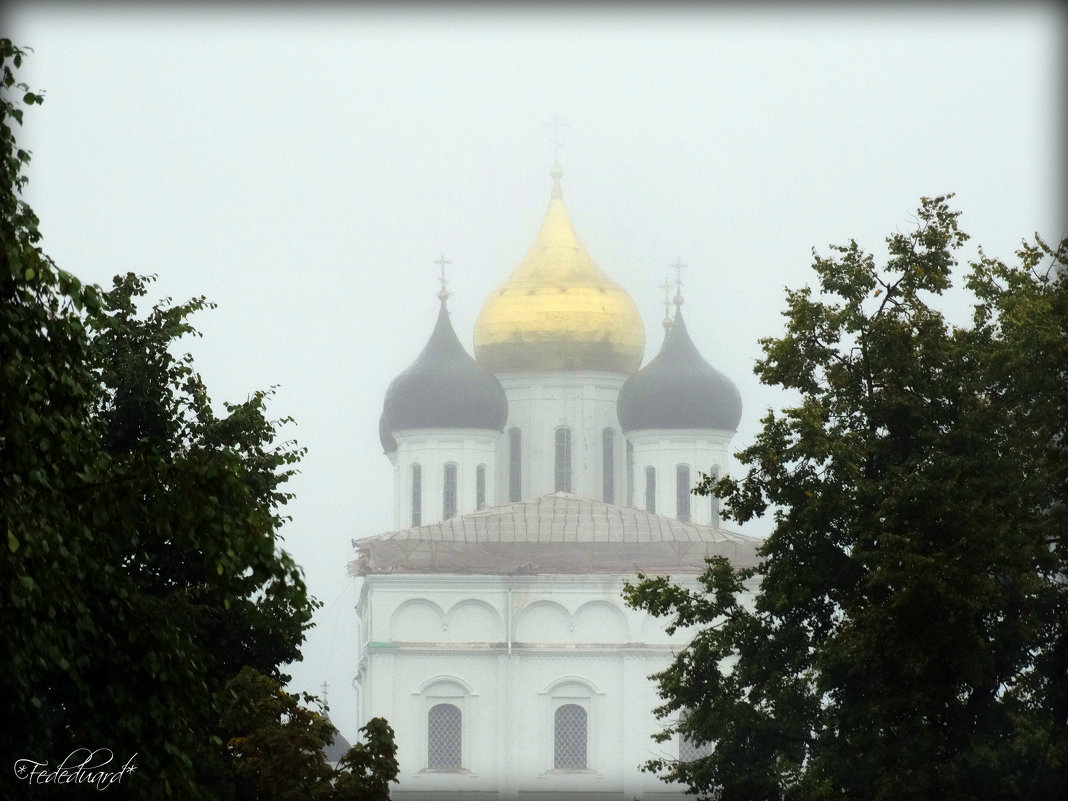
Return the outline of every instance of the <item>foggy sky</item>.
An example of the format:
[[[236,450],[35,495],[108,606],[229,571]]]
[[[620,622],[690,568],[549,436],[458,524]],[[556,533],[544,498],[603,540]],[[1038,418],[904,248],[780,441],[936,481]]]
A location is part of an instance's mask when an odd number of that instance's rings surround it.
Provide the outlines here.
[[[811,283],[811,250],[852,239],[881,255],[887,234],[909,230],[920,196],[955,192],[963,229],[973,235],[962,261],[983,250],[1009,261],[1022,238],[1037,231],[1054,241],[1066,234],[1060,206],[1063,18],[1049,6],[904,8],[845,13],[837,6],[587,8],[361,8],[236,6],[222,10],[9,5],[4,26],[18,45],[35,49],[19,77],[45,94],[46,103],[29,111],[18,141],[34,150],[27,198],[40,217],[46,253],[83,280],[107,285],[116,272],[158,274],[152,298],[206,296],[219,307],[194,319],[204,338],[186,341],[216,405],[277,384],[272,413],[297,419],[285,432],[308,448],[284,535],[322,608],[293,687],[318,693],[327,679],[332,720],[354,740],[356,647],[353,585],[344,577],[352,539],[392,527],[392,472],[378,442],[377,425],[386,386],[418,354],[435,324],[436,256],[448,257],[453,325],[470,352],[473,324],[484,299],[515,267],[532,243],[548,202],[553,149],[548,121],[560,115],[564,199],[579,236],[598,265],[630,293],[645,320],[648,361],[662,342],[660,285],[676,258],[682,258],[687,329],[707,360],[738,384],[745,407],[734,450],[750,444],[765,411],[789,400],[751,374],[759,339],[782,331],[783,287]],[[772,524],[760,521],[737,530],[763,536]],[[965,322],[962,304],[953,300],[954,320]]]

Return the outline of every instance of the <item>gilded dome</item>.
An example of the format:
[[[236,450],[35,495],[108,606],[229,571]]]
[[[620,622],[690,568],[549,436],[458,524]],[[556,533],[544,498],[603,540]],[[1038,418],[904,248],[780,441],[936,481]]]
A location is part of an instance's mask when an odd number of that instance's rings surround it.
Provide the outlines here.
[[[633,300],[594,263],[574,231],[564,206],[560,184],[561,171],[556,166],[550,173],[554,182],[549,206],[534,244],[509,278],[492,292],[483,305],[474,327],[475,357],[493,372],[522,371],[586,370],[632,373],[639,367],[645,349],[644,328]]]

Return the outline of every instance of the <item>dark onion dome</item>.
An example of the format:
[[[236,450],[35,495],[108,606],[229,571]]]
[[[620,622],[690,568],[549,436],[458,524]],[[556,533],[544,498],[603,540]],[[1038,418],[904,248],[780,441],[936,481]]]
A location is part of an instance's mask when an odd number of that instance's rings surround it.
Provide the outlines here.
[[[391,433],[399,430],[429,428],[465,428],[503,430],[507,417],[507,398],[497,378],[467,353],[454,332],[444,300],[442,300],[435,328],[423,350],[412,364],[392,381],[386,393],[381,429]]]
[[[387,427],[385,410],[383,410],[379,424],[379,437],[385,454],[395,453],[397,449],[397,443]]]
[[[741,415],[741,399],[738,390],[728,377],[709,365],[697,350],[686,329],[679,309],[656,357],[623,384],[617,402],[617,412],[623,431],[651,429],[713,429],[736,431]]]

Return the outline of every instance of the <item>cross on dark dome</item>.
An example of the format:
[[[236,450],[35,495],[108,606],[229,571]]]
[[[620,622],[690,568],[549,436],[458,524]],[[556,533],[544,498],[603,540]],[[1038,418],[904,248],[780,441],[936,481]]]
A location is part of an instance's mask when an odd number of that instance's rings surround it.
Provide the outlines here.
[[[665,282],[659,286],[664,292],[664,299],[665,317],[662,323],[665,329],[670,327],[671,323],[670,311],[671,301],[670,295],[671,283],[670,278],[665,278]]]
[[[682,283],[681,274],[681,270],[688,265],[682,263],[680,256],[671,266],[676,272],[675,286],[677,290],[674,302],[677,307],[682,305],[683,299],[681,292]]]
[[[432,262],[438,265],[440,270],[440,274],[438,279],[441,284],[441,290],[437,293],[437,297],[443,301],[447,299],[451,294],[447,289],[447,281],[445,275],[445,266],[451,264],[450,260],[446,259],[445,255],[442,251],[437,259]]]

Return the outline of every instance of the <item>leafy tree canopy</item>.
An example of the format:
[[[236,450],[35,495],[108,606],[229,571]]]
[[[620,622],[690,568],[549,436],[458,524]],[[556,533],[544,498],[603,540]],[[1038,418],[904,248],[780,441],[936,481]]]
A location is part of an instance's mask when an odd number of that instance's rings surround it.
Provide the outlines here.
[[[312,709],[318,700],[308,694],[296,695],[286,692],[273,680],[246,666],[229,684],[231,695],[222,717],[224,728],[231,734],[227,745],[234,758],[234,771],[239,781],[236,798],[260,801],[386,801],[389,797],[389,782],[396,780],[399,770],[392,730],[382,718],[374,718],[361,729],[368,741],[355,744],[342,758],[337,766],[328,765],[323,748],[331,743],[338,732],[326,715]]]
[[[93,784],[32,786],[11,767],[26,759],[53,770],[78,748],[111,749],[114,771],[134,754],[134,772],[121,778],[131,798],[229,799],[247,789],[248,759],[231,741],[244,735],[226,715],[260,687],[248,675],[276,685],[289,680],[281,668],[297,659],[316,602],[308,596],[301,572],[279,545],[287,482],[304,451],[291,442],[276,443],[280,421],[266,416],[267,392],[257,392],[217,416],[189,356],[176,356],[175,342],[195,332],[188,318],[209,305],[202,297],[179,305],[163,300],[143,316],[136,308],[149,280],[130,274],[118,277],[109,291],[83,284],[44,255],[36,216],[20,197],[30,154],[17,146],[11,125],[22,124],[23,106],[42,102],[43,97],[14,79],[25,53],[0,39],[3,96],[0,107],[0,417],[0,521],[2,532],[0,624],[6,649],[0,664],[0,687],[14,730],[3,739],[1,797],[73,797],[100,792]],[[334,735],[322,722],[313,729],[324,746]],[[290,706],[278,713],[290,720],[308,711]],[[317,787],[321,776],[313,771],[299,777]],[[391,743],[377,728],[378,746]],[[303,741],[289,740],[287,748],[304,748]]]
[[[882,268],[853,242],[813,261],[819,288],[788,291],[784,336],[762,340],[764,355],[755,368],[763,383],[798,391],[799,405],[766,416],[756,442],[737,456],[748,469],[742,479],[703,480],[695,491],[724,498],[726,517],[743,522],[774,508],[775,526],[756,569],[735,570],[723,559],[711,561],[699,591],[682,589],[665,578],[643,578],[626,590],[630,604],[670,618],[670,626],[696,626],[694,641],[657,678],[664,703],[656,712],[672,724],[663,735],[713,745],[704,757],[687,762],[661,758],[646,766],[705,795],[733,799],[1058,799],[1068,785],[1068,491],[1068,240],[1052,248],[1039,239],[1024,244],[1015,267],[982,255],[965,277],[974,312],[969,327],[949,326],[938,308],[965,236],[945,197],[923,198],[915,230],[888,237],[889,259]]]

